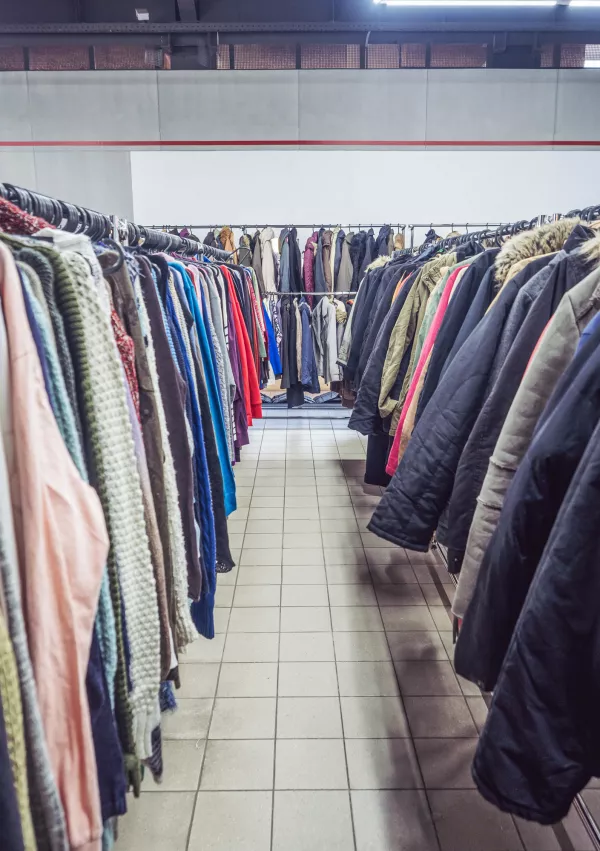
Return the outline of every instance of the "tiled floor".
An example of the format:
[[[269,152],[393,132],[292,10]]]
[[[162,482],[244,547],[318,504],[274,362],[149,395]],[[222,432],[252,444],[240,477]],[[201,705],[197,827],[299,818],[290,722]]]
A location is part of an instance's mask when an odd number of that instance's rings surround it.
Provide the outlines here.
[[[252,431],[252,442],[235,468],[239,507],[229,522],[232,549],[239,566],[219,580],[214,641],[198,640],[182,661],[182,687],[177,696],[179,710],[163,722],[165,779],[158,787],[147,777],[140,800],[130,802],[130,812],[122,822],[117,850],[124,851],[593,851],[593,846],[574,812],[557,831],[515,820],[489,806],[472,786],[470,763],[487,706],[476,688],[454,676],[449,608],[453,587],[437,555],[403,552],[369,533],[365,528],[381,493],[362,484],[366,442],[338,421],[264,421]]]

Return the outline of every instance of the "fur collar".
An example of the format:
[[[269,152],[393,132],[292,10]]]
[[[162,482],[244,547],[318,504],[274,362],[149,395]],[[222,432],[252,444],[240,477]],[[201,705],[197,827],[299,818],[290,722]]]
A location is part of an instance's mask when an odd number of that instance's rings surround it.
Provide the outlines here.
[[[600,235],[591,238],[582,245],[579,252],[587,261],[594,262],[600,261]]]
[[[502,247],[495,261],[495,279],[501,286],[505,283],[510,269],[515,263],[528,258],[550,253],[560,250],[573,229],[580,220],[576,218],[569,218],[542,225],[530,231],[526,231],[513,237]]]
[[[392,258],[388,255],[383,255],[376,258],[366,267],[365,272],[367,271],[385,266]]]

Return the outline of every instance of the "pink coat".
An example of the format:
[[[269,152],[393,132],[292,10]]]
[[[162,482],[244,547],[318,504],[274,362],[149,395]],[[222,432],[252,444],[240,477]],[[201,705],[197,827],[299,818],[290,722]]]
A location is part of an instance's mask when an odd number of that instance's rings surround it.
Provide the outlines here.
[[[81,479],[60,434],[47,395],[39,359],[26,314],[20,279],[11,252],[0,244],[0,295],[6,328],[11,389],[12,417],[5,410],[3,440],[7,453],[23,598],[23,609],[43,726],[52,767],[65,814],[71,847],[83,851],[101,851],[102,826],[97,773],[85,681],[95,615],[109,543],[101,505],[95,491]]]

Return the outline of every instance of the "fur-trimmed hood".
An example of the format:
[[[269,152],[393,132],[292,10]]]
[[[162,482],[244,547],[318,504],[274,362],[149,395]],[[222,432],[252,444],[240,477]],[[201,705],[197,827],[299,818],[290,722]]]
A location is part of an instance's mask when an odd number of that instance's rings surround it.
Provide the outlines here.
[[[505,283],[510,269],[515,263],[528,258],[550,253],[560,250],[568,237],[580,220],[576,218],[570,218],[560,220],[539,226],[530,231],[526,231],[513,237],[502,247],[495,261],[495,279],[501,286]]]

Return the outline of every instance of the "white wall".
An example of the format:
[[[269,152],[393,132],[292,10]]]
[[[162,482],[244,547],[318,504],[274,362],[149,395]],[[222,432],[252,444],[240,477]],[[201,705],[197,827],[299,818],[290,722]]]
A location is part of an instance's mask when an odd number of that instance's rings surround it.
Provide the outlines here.
[[[444,141],[455,147],[466,141],[518,146],[521,141],[539,140],[539,148],[567,141],[600,149],[600,70],[403,69],[397,70],[204,71],[0,72],[0,180],[16,183],[106,212],[132,217],[133,207],[129,154],[143,141],[151,151],[178,140],[216,147],[282,140],[306,145],[324,140],[341,149],[348,141],[361,142],[364,149],[372,142],[413,143],[421,150]],[[235,191],[239,196],[248,177],[241,152],[230,161],[240,178]],[[269,194],[275,204],[278,196],[288,204],[274,169],[268,170],[272,183]],[[364,186],[388,177],[378,170],[356,190],[364,197]],[[534,214],[544,202],[542,198],[532,206]],[[340,187],[330,189],[331,202]],[[579,200],[581,193],[573,188],[572,196]],[[432,167],[428,165],[420,177],[425,177]],[[405,208],[401,207],[393,216],[401,216]],[[467,169],[464,185],[471,179]],[[305,174],[308,187],[312,175]],[[321,190],[312,183],[313,193]]]
[[[340,224],[455,222],[508,222],[600,204],[600,188],[595,178],[600,158],[595,151],[467,151],[441,150],[419,151],[342,150],[332,151],[297,150],[203,151],[131,152],[134,221],[145,225],[224,224]],[[300,233],[301,246],[306,236]]]

